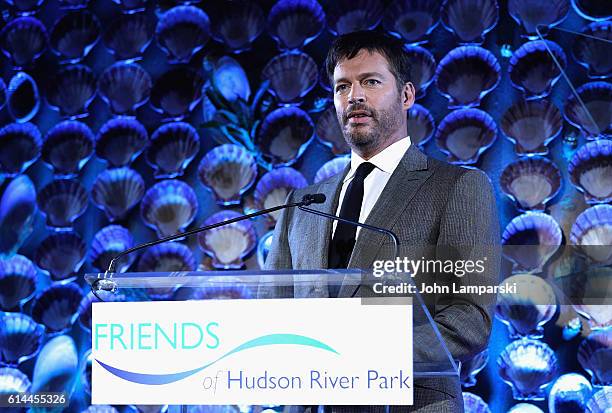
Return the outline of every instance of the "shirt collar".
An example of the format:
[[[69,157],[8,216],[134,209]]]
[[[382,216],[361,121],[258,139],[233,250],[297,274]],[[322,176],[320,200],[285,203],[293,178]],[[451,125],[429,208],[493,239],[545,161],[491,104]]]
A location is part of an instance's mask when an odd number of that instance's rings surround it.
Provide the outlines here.
[[[373,164],[378,169],[387,174],[391,175],[394,171],[403,157],[408,148],[410,147],[411,143],[410,137],[408,136],[390,145],[367,161]],[[360,164],[366,161],[353,151],[351,151],[351,167],[343,182],[351,180]]]

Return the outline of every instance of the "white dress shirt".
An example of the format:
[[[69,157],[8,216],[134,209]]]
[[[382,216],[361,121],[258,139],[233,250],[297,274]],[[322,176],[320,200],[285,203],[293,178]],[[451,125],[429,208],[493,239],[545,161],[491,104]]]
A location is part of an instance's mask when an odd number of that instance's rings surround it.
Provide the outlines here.
[[[371,162],[375,167],[369,175],[364,179],[364,196],[359,218],[359,223],[364,223],[374,206],[392,174],[396,168],[411,144],[410,136],[395,142],[367,161],[362,158],[352,150],[351,155],[351,167],[343,182],[340,194],[336,215],[339,216],[343,200],[347,189],[355,174],[357,169],[362,162]],[[333,222],[332,236],[333,238],[338,221]],[[356,238],[361,228],[357,227]]]

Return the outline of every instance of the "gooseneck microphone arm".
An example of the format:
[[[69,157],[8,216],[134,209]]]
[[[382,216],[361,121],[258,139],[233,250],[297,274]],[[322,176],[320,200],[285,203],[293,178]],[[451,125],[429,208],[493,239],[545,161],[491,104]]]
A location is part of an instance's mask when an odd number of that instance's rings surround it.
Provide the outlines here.
[[[393,232],[384,228],[382,228],[350,220],[334,215],[312,209],[306,207],[306,205],[301,205],[297,207],[303,211],[327,218],[333,220],[335,220],[377,232],[382,233],[388,236],[392,239],[394,246],[394,258],[397,258],[399,253],[399,240],[396,234]],[[351,297],[355,296],[359,290],[361,283],[353,293]]]
[[[107,270],[104,275],[106,277],[109,273],[113,273],[115,269],[115,264],[118,259],[131,253],[140,250],[148,248],[152,246],[171,241],[188,236],[230,224],[287,208],[307,206],[313,203],[321,203],[325,202],[325,196],[322,194],[309,194],[304,196],[300,202],[295,202],[261,210],[250,214],[244,215],[227,220],[170,236],[156,240],[140,244],[131,248],[124,250],[112,258],[110,262]]]
[[[399,240],[396,234],[391,231],[384,228],[373,226],[368,224],[362,223],[355,221],[348,220],[344,218],[309,208],[308,209],[305,205],[301,205],[297,207],[303,211],[315,214],[332,220],[336,220],[342,222],[352,225],[365,228],[377,232],[382,233],[388,236],[392,239],[394,246],[394,257],[396,258],[399,253]]]

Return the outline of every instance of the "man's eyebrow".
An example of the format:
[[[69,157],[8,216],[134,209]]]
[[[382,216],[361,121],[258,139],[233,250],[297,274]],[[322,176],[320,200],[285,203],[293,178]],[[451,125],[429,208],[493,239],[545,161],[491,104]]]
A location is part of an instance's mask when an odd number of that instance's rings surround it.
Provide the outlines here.
[[[362,79],[370,77],[379,77],[384,79],[385,77],[384,75],[378,72],[364,72],[366,73],[361,73],[357,78]],[[347,82],[349,82],[347,78],[342,77],[334,81],[334,83]]]
[[[385,77],[382,73],[376,72],[368,72],[360,74],[359,78],[362,79],[370,77],[376,77],[385,78]]]

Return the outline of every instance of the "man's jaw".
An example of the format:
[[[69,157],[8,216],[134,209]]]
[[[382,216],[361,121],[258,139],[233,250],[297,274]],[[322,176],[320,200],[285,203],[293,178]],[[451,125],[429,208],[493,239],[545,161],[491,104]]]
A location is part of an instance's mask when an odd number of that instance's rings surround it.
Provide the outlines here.
[[[346,142],[358,155],[367,160],[370,156],[368,155],[376,153],[377,139],[372,136],[371,129],[368,129],[367,124],[358,124],[353,126],[347,126],[344,132]]]

